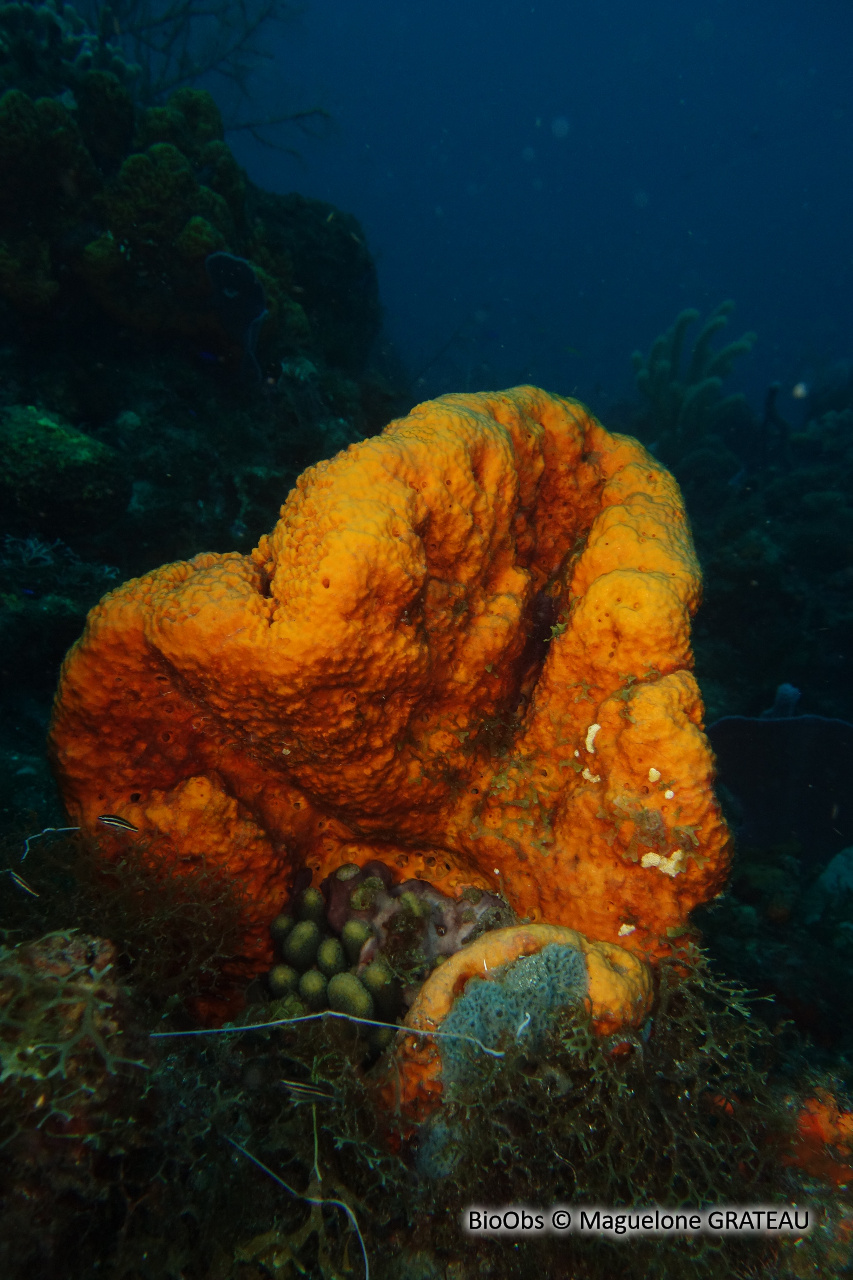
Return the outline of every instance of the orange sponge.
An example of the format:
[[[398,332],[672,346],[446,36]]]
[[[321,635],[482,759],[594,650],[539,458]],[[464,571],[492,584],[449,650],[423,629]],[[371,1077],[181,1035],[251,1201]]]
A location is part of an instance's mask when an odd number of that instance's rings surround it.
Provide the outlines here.
[[[502,893],[521,917],[564,925],[651,956],[666,954],[694,907],[720,890],[728,871],[729,837],[714,796],[712,757],[702,729],[702,704],[691,669],[689,619],[700,598],[700,574],[675,480],[633,439],[609,433],[576,402],[523,386],[503,393],[450,396],[420,406],[381,433],[306,471],[288,497],[277,525],[252,554],[201,555],[126,583],[99,603],[64,664],[51,727],[52,756],[68,810],[110,857],[134,841],[172,856],[176,870],[200,857],[242,883],[249,897],[244,961],[253,969],[270,962],[264,926],[280,909],[297,872],[306,867],[317,881],[341,865],[379,857],[403,877],[420,877],[455,895],[468,884]],[[104,812],[121,815],[140,830],[137,836],[98,825]]]

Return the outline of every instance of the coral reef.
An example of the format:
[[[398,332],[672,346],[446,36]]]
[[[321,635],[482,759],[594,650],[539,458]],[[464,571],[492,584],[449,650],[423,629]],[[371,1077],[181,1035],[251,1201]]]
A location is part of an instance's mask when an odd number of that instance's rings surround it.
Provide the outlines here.
[[[714,1276],[841,1274],[850,1265],[850,1112],[841,1083],[802,1065],[764,1025],[792,1016],[816,1035],[818,1062],[852,1052],[853,884],[841,768],[826,760],[820,802],[825,844],[789,823],[800,844],[740,844],[731,887],[699,917],[717,956],[774,1001],[748,1005],[736,985],[714,981],[690,945],[692,910],[723,887],[728,861],[687,637],[700,579],[678,490],[653,458],[567,403],[528,391],[425,407],[377,441],[360,442],[392,416],[393,391],[367,367],[380,323],[375,271],[359,223],[329,204],[258,190],[234,161],[211,95],[186,87],[152,107],[169,49],[140,71],[121,54],[118,30],[91,32],[68,5],[25,3],[0,8],[0,431],[8,464],[0,488],[1,805],[33,836],[20,814],[49,804],[40,743],[53,670],[99,596],[135,574],[94,612],[67,668],[54,728],[69,802],[85,831],[4,846],[0,1011],[0,1272],[44,1280],[360,1275],[362,1247],[379,1277]],[[753,338],[711,350],[732,308],[722,304],[684,359],[691,312],[634,362],[645,405],[632,425],[682,483],[709,587],[698,633],[699,671],[714,713],[758,714],[781,681],[798,681],[810,712],[853,720],[850,673],[851,419],[848,373],[809,400],[805,425],[789,426],[771,388],[762,420],[720,385]],[[794,1251],[763,1241],[640,1243],[463,1240],[457,1214],[471,1201],[671,1202],[806,1198],[823,1214],[821,1231]],[[147,1037],[235,1013],[254,1028],[172,1041]],[[383,1022],[373,1029],[326,1022],[262,1024],[325,1009]],[[249,554],[304,466],[349,449],[302,478],[275,530]],[[475,1035],[503,1057],[464,1041],[409,1035],[404,1028]],[[115,811],[139,830],[98,822]]]
[[[739,454],[712,437],[706,441],[706,465],[684,484],[707,585],[705,605],[695,633],[697,661],[716,713],[755,715],[771,703],[776,687],[786,681],[804,690],[804,710],[830,717],[853,719],[853,682],[849,641],[853,635],[853,618],[850,607],[848,552],[852,544],[853,512],[847,493],[853,465],[849,431],[853,413],[814,421],[802,432],[791,432],[786,454],[772,454],[766,467],[754,467],[750,454],[759,424],[743,424],[739,430],[744,442]]]
[[[186,1029],[182,986],[163,1004],[171,982],[181,980],[180,950],[214,974],[229,950],[211,951],[211,937],[225,918],[238,919],[211,878],[182,881],[127,859],[105,868],[91,849],[66,839],[34,842],[24,869],[39,898],[20,894],[17,931],[73,915],[86,922],[86,934],[59,933],[5,952],[0,964],[0,1042],[21,1044],[21,1015],[27,1014],[27,1042],[43,1044],[35,1065],[50,1073],[86,1001],[117,1068],[111,1076],[94,1042],[78,1039],[67,1055],[69,1079],[78,1062],[101,1092],[74,1094],[77,1109],[91,1107],[92,1126],[76,1139],[72,1171],[62,1161],[68,1142],[43,1162],[34,1159],[49,1140],[16,1090],[0,1086],[0,1126],[10,1134],[1,1177],[4,1275],[81,1280],[97,1271],[122,1276],[245,1279],[247,1274],[363,1275],[362,1244],[373,1276],[443,1275],[472,1280],[487,1266],[495,1280],[570,1272],[583,1280],[612,1276],[615,1263],[627,1279],[711,1276],[841,1274],[846,1261],[844,1167],[827,1143],[846,1142],[846,1103],[835,1082],[814,1079],[805,1107],[792,1093],[778,1038],[767,1032],[741,988],[714,978],[692,947],[661,964],[655,977],[655,1006],[640,1027],[601,1038],[580,1003],[561,1004],[577,973],[571,955],[521,961],[541,966],[527,983],[523,969],[511,977],[510,1004],[525,1011],[503,1039],[503,1056],[449,1054],[444,1105],[414,1133],[385,1103],[385,1055],[370,1045],[369,1032],[339,1022],[281,1022],[281,1005],[251,988],[249,1008],[224,1032],[147,1041],[140,1032]],[[652,1204],[787,1202],[809,1202],[820,1228],[795,1248],[762,1237],[634,1242],[628,1251],[605,1238],[502,1238],[459,1231],[459,1212],[470,1203]],[[305,924],[324,918],[334,895],[305,889],[294,904]],[[387,1140],[402,1132],[411,1138],[406,1161],[390,1153]],[[64,991],[73,1016],[57,1031],[55,1004]],[[59,1074],[37,1082],[42,1091],[69,1087]],[[123,949],[97,940],[101,931],[128,941]],[[114,1061],[122,1055],[145,1061],[148,1070]],[[829,1173],[832,1196],[813,1178]],[[481,1002],[476,1032],[490,1017]]]
[[[713,337],[727,325],[735,303],[726,300],[714,310],[702,326],[692,348],[686,370],[682,370],[682,357],[687,329],[700,318],[698,311],[690,308],[681,312],[670,329],[656,339],[646,360],[639,351],[632,356],[638,389],[646,400],[649,430],[654,431],[654,449],[669,465],[699,443],[713,429],[715,420],[725,417],[735,405],[744,405],[743,396],[737,395],[721,398],[722,381],[728,376],[735,361],[750,351],[757,336],[751,332],[715,351],[710,347]]]
[[[266,60],[282,26],[298,12],[288,0],[217,0],[200,8],[189,0],[164,6],[141,0],[114,0],[104,9],[97,0],[77,0],[77,9],[98,32],[98,50],[112,52],[114,56],[132,59],[136,97],[147,104],[161,102],[173,88],[201,83],[225,85],[247,105],[253,97],[253,75]],[[242,126],[271,146],[269,131],[273,126],[288,125],[307,130],[326,116],[319,107],[283,112],[263,120],[248,121]]]
[[[0,94],[11,88],[20,89],[33,97],[58,97],[68,91],[77,92],[89,71],[108,72],[121,83],[132,85],[140,69],[125,58],[120,49],[110,45],[89,28],[78,10],[68,4],[57,2],[40,3],[7,3],[0,7]]]
[[[391,962],[401,980],[419,984],[430,970],[483,933],[514,921],[514,917],[500,896],[472,888],[459,900],[449,897],[424,880],[406,880],[396,884],[392,870],[380,861],[370,861],[360,868],[353,864],[345,864],[323,882],[328,922],[331,928],[344,937],[351,922],[365,923],[369,931],[370,945],[359,947],[358,962],[371,962],[378,951]]]
[[[73,931],[45,936],[37,942],[0,953],[0,1004],[2,1008],[2,1033],[0,1037],[0,1083],[14,1082],[19,1089],[39,1092],[42,1101],[32,1106],[35,1112],[47,1107],[48,1127],[61,1122],[62,1133],[91,1131],[91,1126],[75,1117],[75,1101],[87,1108],[90,1100],[97,1096],[105,1078],[116,1073],[119,1066],[138,1065],[122,1040],[121,993],[114,976],[115,948],[104,940],[90,939]]]
[[[209,93],[187,87],[176,90],[165,105],[137,111],[128,91],[108,72],[87,71],[71,106],[56,98],[31,98],[19,87],[0,97],[0,153],[6,177],[0,211],[0,295],[37,332],[54,330],[68,313],[102,315],[140,334],[181,340],[238,364],[242,341],[225,322],[205,262],[224,252],[247,261],[264,288],[266,314],[259,336],[262,363],[267,371],[288,356],[310,351],[350,370],[360,368],[378,323],[375,272],[357,223],[327,206],[261,192],[251,186],[226,146],[221,118]],[[324,306],[336,313],[327,337],[321,336]],[[315,315],[313,324],[306,316],[305,303]],[[323,263],[305,269],[318,256]]]
[[[32,827],[34,813],[40,815],[42,825],[60,819],[60,809],[44,750],[44,741],[57,672],[63,656],[80,631],[91,604],[115,584],[120,572],[116,566],[86,562],[59,539],[48,541],[32,535],[26,537],[6,534],[0,543],[0,755],[0,826],[4,831],[13,826],[16,818]]]
[[[22,471],[58,489],[45,460],[59,447],[37,423],[54,422],[68,438],[113,461],[112,506],[82,488],[89,480],[66,469],[50,531],[92,562],[118,557],[126,572],[138,572],[161,560],[212,546],[249,545],[276,517],[282,496],[303,466],[383,425],[391,394],[363,368],[380,323],[375,270],[356,220],[321,202],[263,192],[248,182],[223,140],[221,118],[210,94],[185,88],[163,106],[138,112],[125,90],[108,73],[87,72],[72,106],[54,98],[33,100],[17,87],[0,98],[0,153],[6,177],[0,199],[0,367],[6,423],[19,421]],[[239,263],[264,303],[239,324],[211,277],[212,263]],[[1,532],[39,536],[45,520],[16,481],[17,470],[8,476]]]
[[[460,1234],[457,1214],[467,1203],[717,1203],[785,1199],[797,1185],[795,1168],[785,1173],[767,1131],[784,1139],[794,1120],[765,1078],[773,1042],[751,1019],[741,991],[715,982],[700,964],[662,968],[658,1006],[642,1035],[625,1036],[620,1054],[596,1036],[578,1008],[547,1016],[543,1005],[560,993],[539,979],[526,990],[536,1036],[507,1042],[505,1057],[452,1062],[446,1106],[417,1134],[416,1170],[383,1149],[387,1120],[377,1108],[378,1081],[360,1037],[343,1024],[284,1024],[205,1038],[148,1041],[144,1067],[103,1056],[144,1042],[107,965],[114,955],[107,944],[74,934],[54,935],[5,953],[0,961],[0,1029],[8,1077],[0,1089],[0,1123],[10,1135],[1,1180],[4,1274],[78,1278],[98,1270],[155,1277],[179,1270],[191,1280],[215,1273],[238,1280],[247,1264],[323,1276],[360,1272],[359,1238],[375,1275],[400,1276],[400,1252],[463,1278],[480,1274],[484,1257],[496,1279],[551,1271],[556,1247],[581,1278],[612,1275],[613,1246],[603,1239],[526,1239],[510,1250],[503,1241]],[[730,1240],[707,1249],[660,1241],[634,1247],[622,1262],[625,1276],[675,1276],[688,1255],[694,1274],[737,1276],[759,1261],[776,1266],[772,1242]],[[24,1086],[38,1099],[63,1097],[63,1118],[46,1120],[17,1097]],[[43,1046],[19,1063],[13,1046],[21,1044],[25,1022],[27,1043]],[[562,987],[563,969],[546,960],[547,972]],[[820,1117],[838,1116],[838,1107],[825,1097]],[[65,1050],[66,1077],[55,1071]]]
[[[7,681],[0,690],[0,754],[21,755],[31,722],[47,717],[47,692],[77,621],[110,585],[99,568],[114,564],[125,577],[204,549],[249,548],[277,518],[282,498],[303,467],[363,437],[387,422],[395,393],[365,365],[380,324],[375,269],[358,222],[327,203],[263,192],[250,182],[225,144],[221,116],[211,95],[185,86],[154,107],[140,107],[134,78],[109,40],[87,33],[70,7],[10,3],[0,13],[0,356],[0,433],[8,463],[0,487],[0,536],[66,548],[52,567],[32,564],[29,578],[13,563],[0,565],[0,671],[17,673],[16,689]],[[211,277],[211,263],[238,263],[264,304],[241,327]],[[51,805],[49,789],[15,791],[9,811]],[[20,681],[37,672],[33,687]]]
[[[32,691],[43,694],[50,692],[58,664],[84,622],[90,601],[115,585],[119,570],[111,566],[86,563],[58,539],[48,542],[33,536],[25,538],[6,534],[0,555],[0,684],[8,687],[23,680]]]
[[[468,888],[457,902],[424,881],[409,880],[396,884],[390,868],[374,860],[362,868],[347,863],[323,882],[322,889],[307,888],[294,899],[294,914],[277,916],[270,929],[284,963],[274,964],[267,977],[276,1015],[290,1018],[329,1008],[388,1025],[370,1033],[369,1042],[378,1051],[392,1043],[391,1029],[404,1013],[403,1026],[419,1034],[403,1036],[387,1066],[385,1106],[413,1121],[421,1122],[438,1103],[447,1075],[447,1041],[432,1037],[459,1034],[461,1023],[480,1016],[464,1012],[490,1001],[492,1023],[466,1032],[493,1049],[501,1048],[502,1033],[524,1021],[529,1045],[538,1044],[555,1010],[576,1002],[590,1015],[595,1033],[604,1036],[639,1024],[652,1006],[651,972],[637,957],[610,943],[590,942],[574,930],[548,925],[505,925],[512,914],[498,896]],[[513,1000],[526,1000],[532,1015],[513,1018]],[[495,988],[476,997],[472,988],[484,979]],[[520,961],[535,956],[537,962],[524,966]]]
[[[473,1041],[477,1040],[494,1050],[504,1049],[511,1039],[518,1041],[535,1057],[542,1053],[551,1021],[558,1012],[568,1006],[583,1005],[589,994],[589,980],[583,953],[575,946],[553,942],[532,955],[502,966],[488,978],[475,977],[469,980],[440,1025],[445,1037],[437,1041],[441,1062],[441,1078],[445,1093],[450,1097],[462,1090],[469,1092],[476,1088],[479,1075],[485,1064],[485,1055]]]
[[[68,810],[110,858],[152,842],[174,851],[176,870],[190,853],[240,880],[251,902],[244,955],[260,969],[272,958],[264,930],[301,867],[320,879],[342,865],[376,858],[457,898],[466,885],[500,893],[518,914],[565,924],[645,954],[665,955],[688,927],[689,910],[721,889],[728,867],[728,834],[713,795],[711,758],[701,728],[701,703],[690,670],[689,617],[698,600],[699,579],[677,487],[636,441],[609,434],[576,403],[521,387],[502,394],[443,398],[304,475],[284,506],[281,521],[250,557],[205,555],[126,584],[92,612],[84,636],[67,659],[55,707],[51,744]],[[103,812],[122,814],[139,832],[108,833],[97,821]]]
[[[130,497],[130,485],[115,450],[78,430],[55,414],[47,413],[32,406],[14,406],[0,413],[0,441],[4,462],[0,483],[0,497],[4,510],[3,523],[11,534],[22,536],[55,537],[70,527],[81,530],[112,523],[124,510]]]
[[[772,1025],[786,1017],[815,1039],[814,1055],[823,1063],[850,1052],[848,992],[853,971],[853,900],[846,889],[843,849],[851,840],[847,777],[853,704],[849,553],[851,545],[851,413],[847,403],[847,369],[843,365],[807,399],[785,405],[779,386],[769,387],[762,415],[735,398],[717,399],[683,440],[676,441],[661,391],[656,408],[669,432],[660,430],[648,401],[627,423],[664,454],[683,490],[705,581],[704,602],[693,632],[697,676],[708,712],[709,737],[719,757],[721,799],[740,843],[728,892],[696,917],[716,963],[769,998],[762,1013]],[[685,327],[685,317],[654,345],[663,360],[672,362]],[[725,360],[739,348],[724,348]]]
[[[831,859],[791,842],[759,847],[743,842],[737,848],[731,882],[723,896],[697,913],[696,920],[714,962],[768,999],[760,1011],[771,1027],[789,1019],[812,1039],[815,1061],[825,1065],[839,1057],[838,1070],[846,1075],[846,1063],[853,1048],[853,872],[850,851],[843,849]]]
[[[740,395],[721,397],[718,383],[753,342],[750,334],[713,352],[708,342],[725,324],[732,306],[725,304],[710,317],[698,339],[686,374],[677,373],[687,329],[698,313],[685,311],[654,343],[648,361],[634,355],[642,403],[623,420],[673,472],[683,491],[705,580],[704,604],[693,634],[698,674],[711,721],[728,714],[754,715],[770,703],[777,685],[791,681],[803,690],[808,711],[853,720],[853,651],[849,583],[850,546],[853,538],[851,416],[846,400],[846,371],[842,368],[832,391],[803,401],[807,418],[798,425],[778,407],[779,385],[769,387],[762,415],[754,413]],[[787,414],[803,413],[793,400]]]

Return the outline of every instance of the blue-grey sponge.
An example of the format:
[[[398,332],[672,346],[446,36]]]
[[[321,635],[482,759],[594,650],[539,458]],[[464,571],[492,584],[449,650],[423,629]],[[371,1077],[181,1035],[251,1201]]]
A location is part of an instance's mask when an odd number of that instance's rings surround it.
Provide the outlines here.
[[[540,1051],[554,1013],[583,999],[588,995],[588,976],[583,952],[563,944],[549,944],[536,954],[504,966],[489,979],[471,979],[440,1027],[443,1033],[472,1036],[491,1048],[502,1049],[512,1040],[531,1053]],[[443,1085],[474,1083],[488,1060],[479,1048],[467,1041],[442,1037],[437,1038],[442,1061]]]

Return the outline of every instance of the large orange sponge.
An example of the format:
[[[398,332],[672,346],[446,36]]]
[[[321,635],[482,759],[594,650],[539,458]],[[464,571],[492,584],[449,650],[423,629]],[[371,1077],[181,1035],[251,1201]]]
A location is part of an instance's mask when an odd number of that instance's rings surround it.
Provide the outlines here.
[[[300,476],[277,525],[250,556],[205,554],[124,584],[96,606],[64,665],[50,734],[58,776],[70,814],[112,855],[131,840],[172,852],[176,866],[199,857],[241,881],[250,901],[244,958],[253,969],[269,962],[264,924],[278,911],[300,867],[321,878],[342,864],[381,858],[402,876],[427,879],[453,895],[467,884],[502,892],[521,917],[563,925],[651,956],[666,954],[695,906],[719,891],[727,874],[729,840],[713,791],[713,768],[691,663],[689,619],[700,598],[700,575],[677,483],[634,439],[609,433],[577,403],[522,386],[506,392],[442,397]],[[117,834],[96,822],[103,813],[119,814],[139,828],[139,835]]]

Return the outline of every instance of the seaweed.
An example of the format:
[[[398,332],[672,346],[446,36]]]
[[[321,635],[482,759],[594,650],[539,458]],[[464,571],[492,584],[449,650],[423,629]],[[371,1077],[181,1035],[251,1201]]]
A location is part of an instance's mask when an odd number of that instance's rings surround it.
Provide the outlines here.
[[[18,892],[9,929],[19,937],[53,926],[47,937],[4,951],[0,957],[0,1037],[16,1088],[0,1087],[0,1132],[7,1136],[0,1188],[4,1216],[3,1274],[32,1280],[82,1280],[93,1273],[129,1280],[310,1276],[318,1279],[432,1275],[516,1277],[558,1274],[637,1277],[784,1275],[773,1240],[634,1240],[628,1253],[605,1240],[575,1237],[504,1240],[461,1232],[460,1215],[468,1204],[693,1204],[775,1202],[803,1190],[781,1158],[794,1121],[780,1038],[766,1029],[742,987],[715,977],[692,946],[660,966],[654,1014],[643,1027],[601,1040],[578,1005],[551,1018],[550,1029],[535,1046],[513,1037],[477,1064],[476,1087],[454,1084],[436,1114],[415,1133],[389,1110],[387,1086],[394,1046],[380,1053],[354,1019],[327,1014],[294,1020],[250,985],[243,1012],[223,1028],[192,1027],[187,1008],[235,981],[228,965],[230,912],[241,905],[201,865],[178,877],[168,876],[149,850],[140,864],[99,865],[79,839],[55,835],[33,844],[22,871],[39,898]],[[109,934],[114,945],[85,932],[54,931],[62,916]],[[430,1174],[430,1149],[438,1125],[442,1172]],[[70,971],[53,971],[73,947],[82,948]],[[18,972],[41,958],[33,981]]]
[[[459,1218],[469,1205],[694,1205],[771,1202],[788,1194],[776,1149],[791,1121],[767,1077],[777,1051],[771,1034],[752,1017],[751,1002],[742,988],[713,976],[701,955],[693,950],[661,966],[655,1015],[641,1031],[599,1040],[576,1008],[564,1013],[544,1051],[533,1057],[510,1039],[504,1059],[483,1061],[477,1094],[447,1102],[438,1121],[452,1137],[452,1170],[427,1186],[422,1208],[434,1225],[433,1247],[438,1256],[459,1253]],[[507,1240],[480,1235],[466,1243],[486,1260],[490,1277],[567,1273],[577,1277],[611,1276],[616,1265],[624,1277],[693,1275],[734,1276],[771,1263],[776,1245],[767,1241],[633,1240],[629,1254],[607,1241],[576,1237],[521,1239],[509,1250]],[[422,1222],[413,1247],[428,1247]]]

